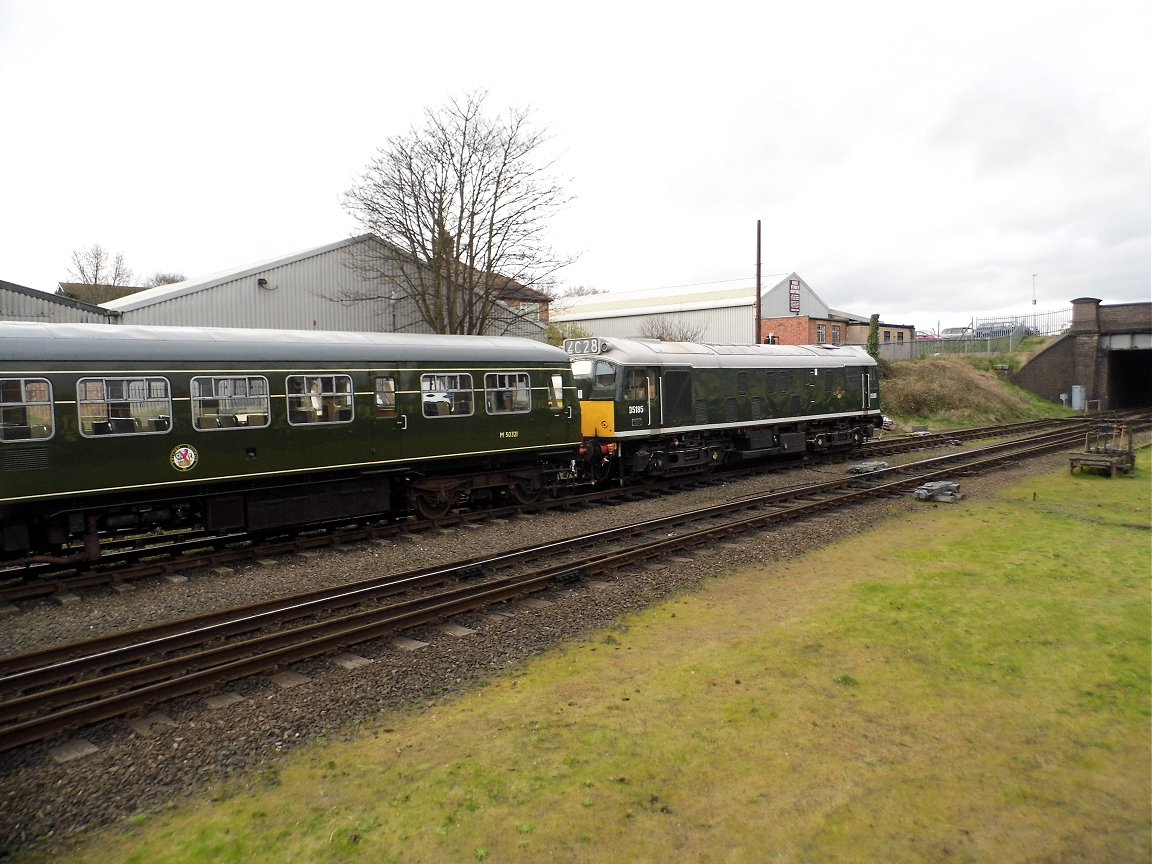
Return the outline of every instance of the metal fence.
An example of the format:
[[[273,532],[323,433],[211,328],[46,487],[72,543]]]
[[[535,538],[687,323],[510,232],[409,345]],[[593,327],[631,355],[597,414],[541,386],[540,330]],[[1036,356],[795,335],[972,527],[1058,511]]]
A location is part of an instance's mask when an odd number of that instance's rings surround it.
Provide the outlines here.
[[[1037,336],[1048,337],[1058,335],[1067,329],[1072,319],[1072,308],[1066,309],[1023,316],[1003,317],[973,317],[970,324],[962,328],[949,328],[942,334],[919,335],[912,342],[888,342],[880,344],[879,357],[891,361],[949,354],[965,354],[984,355],[1016,351],[1024,339]]]

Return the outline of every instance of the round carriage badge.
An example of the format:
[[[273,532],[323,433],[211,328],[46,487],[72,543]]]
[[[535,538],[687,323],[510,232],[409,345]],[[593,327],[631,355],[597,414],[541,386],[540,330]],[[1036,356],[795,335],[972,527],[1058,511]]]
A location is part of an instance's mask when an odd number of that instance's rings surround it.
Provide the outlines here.
[[[173,467],[180,471],[187,471],[191,469],[196,465],[198,458],[197,450],[190,445],[179,445],[171,451],[170,460]]]

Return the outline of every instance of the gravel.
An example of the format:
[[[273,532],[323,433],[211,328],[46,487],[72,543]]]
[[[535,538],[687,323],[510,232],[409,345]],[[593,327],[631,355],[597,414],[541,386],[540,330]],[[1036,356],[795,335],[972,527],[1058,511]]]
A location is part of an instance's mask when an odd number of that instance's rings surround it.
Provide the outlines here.
[[[354,647],[351,652],[375,662],[346,670],[329,657],[287,669],[308,679],[287,689],[268,676],[243,680],[230,689],[243,699],[215,709],[201,696],[165,704],[141,732],[122,719],[79,730],[78,736],[99,749],[65,763],[55,760],[55,742],[0,754],[0,860],[22,849],[46,849],[78,833],[172,806],[233,774],[273,769],[280,753],[317,740],[346,740],[385,709],[417,709],[475,688],[556,644],[693,587],[729,568],[769,564],[860,532],[877,521],[924,507],[907,496],[853,508],[851,518],[833,514],[782,527],[698,553],[690,563],[675,560],[658,569],[635,568],[602,583],[558,588],[541,596],[549,605],[526,602],[454,618],[451,623],[475,631],[460,637],[430,626],[402,634],[427,646],[407,651],[387,639]],[[782,488],[845,475],[845,466],[790,469],[747,480],[725,482],[663,498],[572,512],[543,514],[419,535],[405,541],[369,543],[339,551],[303,553],[229,570],[198,572],[183,582],[148,580],[125,592],[101,591],[67,607],[48,601],[25,605],[0,628],[0,656],[285,594],[571,536],[586,526],[610,527],[748,495],[767,488]],[[962,482],[961,489],[968,498],[1026,473],[1066,467],[1066,456],[1058,455]]]

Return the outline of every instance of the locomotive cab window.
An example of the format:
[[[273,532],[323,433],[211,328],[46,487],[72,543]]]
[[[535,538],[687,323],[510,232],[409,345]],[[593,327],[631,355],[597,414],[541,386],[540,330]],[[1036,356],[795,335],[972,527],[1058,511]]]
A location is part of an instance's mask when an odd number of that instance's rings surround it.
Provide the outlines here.
[[[456,416],[472,416],[473,409],[472,375],[465,373],[439,373],[421,375],[422,414],[427,417]]]
[[[575,360],[572,365],[573,372],[581,398],[605,400],[614,399],[616,394],[617,368],[611,363],[601,360]]]
[[[639,368],[627,368],[625,372],[623,394],[624,400],[639,401],[647,400],[650,396],[648,380],[644,370]]]
[[[488,414],[526,413],[530,411],[532,401],[529,374],[521,372],[515,373],[485,373],[485,406]]]
[[[51,385],[46,379],[35,378],[0,379],[0,441],[40,440],[52,437],[54,430]]]
[[[193,425],[196,430],[206,430],[265,427],[269,425],[270,411],[269,385],[267,378],[260,376],[233,376],[195,377],[191,379],[191,394]]]
[[[322,423],[347,423],[353,420],[353,403],[351,377],[347,375],[293,375],[286,378],[289,423],[293,425],[304,425]]]
[[[125,377],[121,378],[82,378],[77,385],[77,401],[81,434],[86,437],[110,435],[165,434],[172,428],[172,409],[169,380],[159,377]]]

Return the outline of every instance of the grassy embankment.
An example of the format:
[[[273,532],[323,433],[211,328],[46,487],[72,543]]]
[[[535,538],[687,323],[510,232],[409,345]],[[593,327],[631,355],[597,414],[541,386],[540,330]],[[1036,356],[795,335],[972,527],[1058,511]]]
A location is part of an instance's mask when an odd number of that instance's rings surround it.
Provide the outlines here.
[[[1150,858],[1149,457],[1144,451],[1135,477],[1111,479],[1058,472],[1009,485],[987,498],[925,508],[911,517],[765,570],[723,574],[697,593],[673,600],[567,645],[464,698],[407,715],[382,717],[379,729],[353,742],[315,746],[194,806],[139,819],[68,853],[76,862],[540,862],[920,862],[924,861],[1139,862]]]
[[[926,425],[934,430],[988,425],[1058,416],[1074,416],[1072,410],[1056,405],[1008,382],[995,368],[998,364],[1013,370],[1020,367],[1022,354],[981,357],[950,355],[886,364],[881,382],[881,399],[885,412],[902,426]]]

